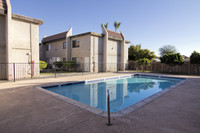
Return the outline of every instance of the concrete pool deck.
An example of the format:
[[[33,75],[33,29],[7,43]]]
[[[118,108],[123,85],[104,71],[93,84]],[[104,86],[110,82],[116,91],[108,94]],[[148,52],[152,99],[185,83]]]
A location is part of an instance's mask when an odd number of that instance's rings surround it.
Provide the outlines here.
[[[47,84],[54,84],[58,82],[76,81],[121,75],[129,74],[131,73],[108,73],[104,74],[95,74],[91,75],[77,76],[47,79],[39,79],[19,81],[15,83],[11,82],[6,82],[0,83],[0,133],[19,132],[38,132],[36,133],[45,132],[75,132],[87,133],[100,132],[138,132],[136,133],[144,132],[148,132],[156,133],[154,132],[165,133],[172,132],[189,133],[198,133],[200,129],[200,77],[188,76],[182,76],[178,75],[177,77],[189,77],[184,83],[180,85],[144,106],[122,117],[112,118],[113,126],[109,127],[105,126],[107,120],[106,118],[95,114],[68,103],[62,100],[35,89],[35,86]]]

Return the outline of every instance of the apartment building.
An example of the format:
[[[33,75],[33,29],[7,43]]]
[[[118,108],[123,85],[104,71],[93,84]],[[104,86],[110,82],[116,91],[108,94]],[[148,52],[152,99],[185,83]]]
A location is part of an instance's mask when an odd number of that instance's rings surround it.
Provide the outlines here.
[[[76,63],[83,64],[83,67],[84,71],[93,72],[109,72],[116,71],[120,70],[123,71],[126,69],[128,61],[128,45],[131,41],[126,41],[124,36],[122,32],[120,33],[108,30],[103,26],[102,27],[102,33],[100,34],[92,32],[88,32],[80,34],[74,35],[72,35],[72,28],[65,32],[43,38],[41,43],[40,46],[40,59],[50,64],[56,61],[75,61]]]
[[[40,20],[20,15],[12,13],[11,8],[10,0],[0,0],[0,54],[0,79],[6,79],[10,80],[13,79],[14,75],[21,75],[21,78],[31,77],[38,76],[39,74],[39,45],[38,47],[39,39],[39,27],[43,22]],[[14,64],[15,62],[17,72],[16,70],[14,74],[14,67],[13,62]]]

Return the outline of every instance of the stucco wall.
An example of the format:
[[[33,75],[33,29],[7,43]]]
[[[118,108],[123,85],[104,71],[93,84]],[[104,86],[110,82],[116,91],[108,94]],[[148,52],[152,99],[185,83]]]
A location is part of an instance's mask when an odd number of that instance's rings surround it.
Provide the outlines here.
[[[64,39],[61,40],[48,43],[43,46],[44,49],[43,49],[46,54],[45,57],[51,59],[54,57],[60,57],[62,61],[64,59],[62,58],[67,58],[67,52],[66,50],[68,49],[63,49],[63,43],[67,41]],[[50,45],[50,51],[46,51],[46,46],[49,45]],[[46,62],[46,59],[45,60]]]
[[[90,57],[91,53],[91,35],[84,35],[86,36],[76,37],[72,38],[71,41],[71,58],[77,58],[77,63],[83,63],[83,66],[81,66],[81,69],[83,69],[83,71],[87,72],[91,71],[92,67],[91,66],[91,55]],[[73,40],[79,40],[79,47],[73,48]]]
[[[35,24],[31,24],[31,33],[32,49],[32,59],[34,62],[35,63],[33,67],[35,68],[33,68],[34,70],[34,76],[38,76],[40,75],[39,62],[39,44],[38,46],[39,42],[39,26]]]
[[[117,71],[118,67],[119,67],[118,63],[120,63],[120,55],[121,57],[120,52],[121,54],[120,49],[121,49],[120,47],[121,43],[118,41],[112,40],[108,40],[107,51],[108,49],[108,53],[107,64],[108,62],[107,67],[107,71]]]
[[[91,67],[92,67],[94,72],[102,72],[103,70],[103,38],[94,36],[92,38],[93,49],[92,47],[92,52],[91,56],[95,58],[92,58],[92,63]]]
[[[71,61],[71,41],[70,36],[72,36],[72,28],[71,26],[66,35],[66,43],[67,55],[66,53],[67,57],[67,61]]]
[[[31,24],[31,28],[32,34],[31,34],[32,48],[32,52],[33,50],[32,55],[33,55],[32,58],[35,63],[39,63],[39,44],[38,46],[39,42],[39,26],[34,24]]]
[[[125,48],[124,52],[125,51],[124,55],[126,66],[125,64],[125,69],[128,69],[128,45],[129,44],[125,43]]]
[[[35,24],[31,24],[31,23],[14,19],[12,19],[11,24],[11,41],[10,39],[12,46],[11,51],[12,55],[11,62],[16,63],[16,71],[16,78],[24,78],[31,77],[31,64],[30,66],[31,61],[31,57],[35,64],[33,65],[32,66],[33,71],[34,75],[32,76],[39,76],[39,32],[39,26]],[[17,75],[21,75],[19,76],[17,76]]]
[[[90,57],[90,47],[91,39],[91,35],[87,35],[87,36],[78,37],[74,38],[71,39],[71,45],[74,39],[75,40],[79,40],[80,42],[80,47],[74,48],[71,49],[72,53],[70,54],[72,54],[72,58],[75,57]]]

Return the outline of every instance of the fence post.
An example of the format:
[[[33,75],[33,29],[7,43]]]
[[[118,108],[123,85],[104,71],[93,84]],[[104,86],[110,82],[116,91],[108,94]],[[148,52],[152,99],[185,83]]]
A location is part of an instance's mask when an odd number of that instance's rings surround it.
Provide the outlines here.
[[[107,124],[106,122],[107,126],[111,126],[112,124],[110,120],[110,94],[108,89],[107,91],[107,102],[108,116],[108,122]]]
[[[102,61],[102,75],[104,71],[104,65]]]
[[[31,61],[31,78],[33,78],[33,61]]]
[[[14,82],[16,81],[15,76],[15,63],[13,63],[13,70]]]
[[[81,63],[82,65],[81,64],[82,73],[82,77],[83,75],[83,62]]]
[[[55,67],[55,79],[57,75],[56,74],[56,64]]]

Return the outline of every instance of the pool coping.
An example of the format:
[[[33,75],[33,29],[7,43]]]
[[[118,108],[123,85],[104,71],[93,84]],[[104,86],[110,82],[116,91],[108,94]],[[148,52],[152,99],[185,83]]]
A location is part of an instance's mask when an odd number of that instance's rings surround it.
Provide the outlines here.
[[[107,112],[101,110],[96,108],[82,103],[69,98],[56,93],[50,91],[44,88],[53,87],[55,87],[68,85],[72,84],[85,83],[87,84],[95,82],[100,82],[109,80],[114,79],[121,79],[129,77],[138,76],[148,76],[166,78],[171,78],[184,79],[178,83],[167,88],[146,98],[134,104],[119,111],[115,112],[111,112],[111,117],[121,117],[130,113],[140,108],[158,98],[164,94],[175,88],[180,85],[184,83],[188,78],[184,78],[168,76],[164,76],[147,74],[128,74],[130,75],[114,76],[110,77],[93,79],[89,80],[82,81],[66,82],[61,82],[56,84],[50,85],[38,86],[34,88],[36,89],[47,94],[55,97],[70,104],[74,105],[82,109],[86,110],[95,114],[103,117],[107,117]]]

